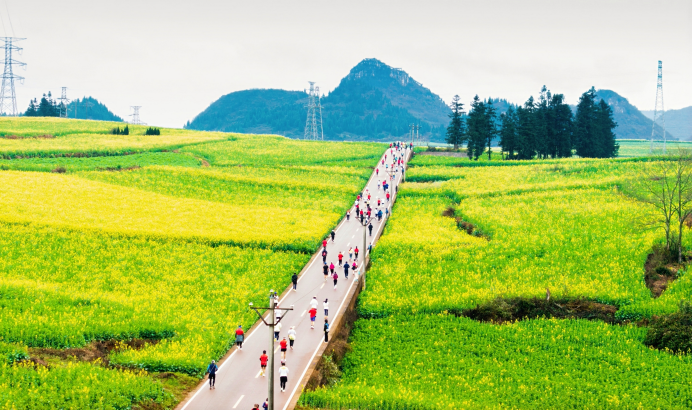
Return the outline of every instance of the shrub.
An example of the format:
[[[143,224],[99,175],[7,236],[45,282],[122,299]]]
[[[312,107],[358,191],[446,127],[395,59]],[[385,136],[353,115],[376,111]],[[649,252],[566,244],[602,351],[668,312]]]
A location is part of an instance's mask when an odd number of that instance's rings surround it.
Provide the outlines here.
[[[691,337],[692,326],[691,325],[692,316],[691,311],[691,303],[686,301],[682,301],[679,307],[679,311],[674,313],[661,316],[652,319],[650,323],[648,331],[643,343],[646,345],[662,350],[667,350],[678,353],[690,353],[692,344]]]

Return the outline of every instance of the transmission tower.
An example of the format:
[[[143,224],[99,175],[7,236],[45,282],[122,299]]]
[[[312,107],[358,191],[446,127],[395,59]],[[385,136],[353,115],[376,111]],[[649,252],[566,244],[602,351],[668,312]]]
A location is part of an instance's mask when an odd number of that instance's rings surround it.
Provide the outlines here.
[[[650,152],[651,155],[653,151],[655,135],[657,133],[656,126],[658,118],[658,114],[661,121],[661,126],[663,142],[663,153],[666,153],[666,136],[664,114],[663,92],[662,81],[662,61],[658,61],[658,66],[657,89],[652,131],[651,137]]]
[[[70,100],[67,98],[66,93],[67,87],[62,87],[62,91],[61,96],[58,100],[60,101],[60,115],[61,119],[62,117],[66,118],[68,117],[68,113],[67,111]]]
[[[16,103],[15,79],[22,83],[25,78],[14,74],[13,66],[25,67],[26,64],[13,59],[12,54],[13,51],[21,54],[22,48],[13,44],[26,38],[6,37],[0,37],[0,40],[4,42],[5,55],[4,66],[4,70],[2,78],[2,87],[0,91],[0,114],[14,116],[18,115]]]
[[[142,106],[130,106],[133,110],[133,114],[129,114],[132,118],[131,124],[138,125],[145,125],[145,123],[141,122],[139,114],[139,110]]]
[[[310,87],[308,98],[308,103],[307,108],[308,108],[306,125],[304,135],[304,139],[309,140],[323,140],[322,114],[320,101],[319,88],[314,86],[315,82],[309,81]]]

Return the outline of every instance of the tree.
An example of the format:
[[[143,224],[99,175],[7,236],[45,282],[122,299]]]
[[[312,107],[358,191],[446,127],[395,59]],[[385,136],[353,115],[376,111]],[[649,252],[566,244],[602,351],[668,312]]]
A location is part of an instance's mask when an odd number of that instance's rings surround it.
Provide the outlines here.
[[[584,157],[588,157],[592,158],[597,157],[597,142],[596,138],[597,134],[597,127],[595,103],[596,95],[596,91],[593,86],[591,89],[581,95],[577,108],[574,125],[575,148],[577,155]]]
[[[497,136],[498,132],[496,125],[496,121],[497,115],[491,98],[489,98],[485,104],[484,129],[486,144],[488,155],[488,159],[491,160],[491,153],[492,143],[493,139]]]
[[[447,129],[446,138],[446,142],[449,144],[453,144],[455,150],[456,149],[465,142],[465,125],[462,116],[464,115],[463,106],[464,104],[460,103],[460,96],[455,95],[450,105],[452,111],[449,115],[451,119],[450,123]]]
[[[486,139],[487,135],[486,126],[486,108],[484,103],[480,98],[476,94],[471,105],[471,109],[467,117],[467,136],[468,140],[467,147],[467,154],[470,159],[478,160],[478,159],[483,153],[486,146]]]
[[[525,102],[524,106],[517,109],[517,115],[518,119],[517,123],[518,147],[518,159],[532,159],[536,154],[536,117],[535,113],[536,109],[533,97],[531,97]]]
[[[553,95],[549,104],[548,129],[550,144],[550,153],[553,158],[568,158],[572,156],[572,128],[573,130],[572,112],[569,106],[564,103],[564,97],[561,93]]]
[[[650,205],[653,212],[653,218],[650,224],[660,227],[664,232],[666,243],[666,249],[670,256],[676,255],[678,262],[682,263],[682,233],[684,224],[691,214],[691,154],[682,151],[676,156],[653,162],[646,172],[639,172],[625,188],[628,193],[640,201]]]
[[[515,159],[515,151],[517,148],[517,114],[511,105],[507,111],[500,116],[501,121],[500,138],[500,143],[502,151],[507,153],[507,159]]]
[[[551,93],[544,84],[541,89],[538,101],[535,105],[533,114],[534,118],[534,148],[539,158],[546,159],[550,155],[551,139],[548,125],[550,116],[549,107],[549,101],[551,98]]]
[[[616,138],[613,129],[615,129],[617,125],[613,119],[613,113],[611,108],[602,98],[596,108],[597,135],[596,140],[598,145],[598,149],[597,153],[599,158],[610,158],[618,156],[619,145],[615,140]]]
[[[25,116],[34,117],[38,115],[38,109],[37,100],[34,98],[35,99],[31,100],[29,106],[24,114]]]

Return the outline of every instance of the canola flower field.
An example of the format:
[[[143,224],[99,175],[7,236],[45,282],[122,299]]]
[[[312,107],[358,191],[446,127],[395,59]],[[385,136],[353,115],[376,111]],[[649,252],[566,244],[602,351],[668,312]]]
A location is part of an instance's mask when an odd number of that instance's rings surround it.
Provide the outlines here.
[[[351,336],[351,349],[342,362],[343,378],[335,384],[302,394],[301,403],[309,407],[343,409],[627,408],[691,408],[691,355],[652,350],[642,344],[647,328],[581,320],[534,319],[495,325],[457,316],[466,310],[502,298],[545,298],[548,287],[553,298],[586,299],[617,306],[616,319],[638,319],[676,311],[680,302],[691,298],[691,271],[690,266],[655,300],[644,283],[644,263],[654,244],[663,241],[663,232],[644,228],[643,222],[652,216],[647,208],[624,193],[624,185],[646,172],[660,157],[601,160],[578,159],[476,164],[456,158],[420,155],[411,160],[406,183],[401,185],[391,220],[372,255],[367,290],[361,292],[357,306],[359,317]],[[691,229],[685,229],[684,248],[691,249]],[[457,223],[471,224],[471,235]]]
[[[124,124],[56,119],[0,118],[0,221],[0,355],[9,358],[0,367],[0,408],[83,408],[126,409],[143,402],[175,404],[181,397],[173,398],[152,371],[201,376],[210,360],[222,357],[233,342],[235,328],[241,323],[246,329],[256,321],[255,314],[247,308],[249,302],[260,303],[269,289],[284,289],[348,209],[386,147],[382,144],[319,143],[298,142],[275,136],[261,136],[162,129],[160,136],[143,136],[144,128],[131,126],[130,136],[110,135],[110,129]],[[10,358],[39,355],[44,349],[88,348],[93,341],[126,340],[143,339],[144,345],[134,349],[122,344],[108,356],[109,364],[54,359],[47,366]],[[56,138],[34,138],[46,134]]]

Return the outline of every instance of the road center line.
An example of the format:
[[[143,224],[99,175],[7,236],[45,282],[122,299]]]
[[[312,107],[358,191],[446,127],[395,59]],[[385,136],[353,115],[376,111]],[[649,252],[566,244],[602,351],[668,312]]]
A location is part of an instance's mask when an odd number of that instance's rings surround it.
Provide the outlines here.
[[[244,394],[243,396],[242,394],[236,403],[233,407],[234,409],[237,408],[238,404],[239,405],[241,401],[244,398]]]

